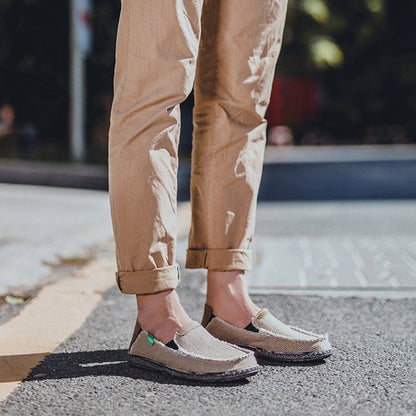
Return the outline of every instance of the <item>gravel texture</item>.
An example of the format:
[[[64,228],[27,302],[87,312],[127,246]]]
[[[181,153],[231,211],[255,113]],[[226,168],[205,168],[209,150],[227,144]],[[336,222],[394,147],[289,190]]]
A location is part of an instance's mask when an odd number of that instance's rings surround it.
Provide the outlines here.
[[[250,380],[217,385],[183,381],[129,366],[126,362],[126,349],[133,329],[135,313],[134,297],[120,294],[117,288],[113,287],[105,293],[103,300],[82,327],[40,364],[22,384],[0,407],[1,415],[204,415],[409,415],[416,415],[415,384],[415,333],[416,299],[396,300],[352,297],[347,298],[270,295],[253,297],[259,306],[268,308],[279,318],[294,325],[318,332],[328,332],[335,354],[324,362],[302,365],[283,365],[262,361],[262,371]],[[202,316],[204,300],[201,293],[205,272],[183,270],[179,292],[185,306],[193,318],[199,321]]]

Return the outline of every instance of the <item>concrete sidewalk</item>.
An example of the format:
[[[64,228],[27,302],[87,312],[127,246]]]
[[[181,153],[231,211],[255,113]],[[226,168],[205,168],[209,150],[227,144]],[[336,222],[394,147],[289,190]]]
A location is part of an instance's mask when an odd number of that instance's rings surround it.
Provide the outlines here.
[[[416,201],[353,201],[317,203],[259,203],[255,238],[253,242],[253,261],[255,265],[249,275],[252,293],[284,293],[367,296],[375,296],[389,298],[416,297]]]
[[[268,308],[284,321],[315,331],[327,331],[335,350],[334,355],[324,362],[306,365],[281,365],[262,361],[262,371],[248,382],[230,383],[219,386],[186,382],[129,366],[126,362],[126,351],[135,318],[135,297],[122,295],[114,286],[105,292],[102,300],[82,326],[54,350],[0,406],[0,414],[5,415],[149,415],[294,415],[414,415],[416,406],[415,393],[415,329],[416,299],[395,300],[370,298],[279,295],[254,295],[254,301],[260,306]],[[179,293],[184,305],[194,319],[201,320],[204,297],[199,291],[204,282],[204,271],[184,271]]]
[[[392,201],[282,202],[259,202],[257,207],[256,230],[252,248],[253,269],[247,272],[252,293],[281,293],[324,294],[393,297],[415,297],[416,290],[416,200]],[[0,219],[0,295],[11,290],[33,287],[51,280],[59,266],[86,262],[105,248],[109,255],[114,254],[114,246],[108,196],[106,192],[21,185],[0,184]],[[178,216],[179,236],[187,236],[190,224],[190,203],[179,203]],[[178,239],[177,259],[184,265],[187,245],[187,239]]]
[[[10,366],[45,358],[0,406],[0,415],[34,414],[39,415],[196,415],[411,415],[416,414],[415,386],[416,316],[415,282],[416,202],[292,203],[259,203],[253,253],[254,265],[249,274],[252,297],[259,306],[268,308],[283,321],[318,332],[328,332],[336,353],[325,362],[293,366],[263,362],[262,372],[248,382],[230,383],[219,386],[185,382],[127,366],[125,354],[135,318],[135,297],[120,294],[113,281],[114,257],[112,241],[108,239],[108,227],[102,235],[103,222],[88,217],[88,207],[103,219],[107,214],[106,195],[84,194],[79,205],[49,207],[52,214],[56,210],[63,213],[64,224],[71,224],[70,215],[81,220],[79,228],[69,227],[64,234],[68,240],[88,229],[87,234],[99,237],[96,241],[83,240],[85,254],[75,254],[88,259],[85,253],[90,253],[90,243],[95,247],[94,258],[79,266],[82,273],[76,277],[69,272],[58,275],[59,267],[50,269],[52,285],[46,286],[9,324],[25,325],[18,317],[37,308],[40,318],[26,330],[19,329],[14,353],[0,359]],[[177,257],[182,271],[182,281],[178,289],[186,309],[194,319],[200,321],[204,302],[205,270],[184,270],[188,205],[181,213],[182,237],[178,241]],[[24,337],[32,332],[40,338],[44,332],[59,345],[52,353],[30,338]],[[40,226],[37,237],[26,244],[52,246],[50,229],[42,238],[44,227]],[[2,370],[0,374],[0,384],[18,381],[17,373]],[[68,295],[43,290],[61,284],[72,289]],[[38,299],[50,299],[43,318]],[[66,326],[69,333],[59,343],[56,332]],[[72,307],[69,318],[63,311],[63,299]],[[57,331],[47,331],[53,316]],[[49,195],[49,201],[66,200],[63,193],[54,199]],[[53,256],[59,255],[62,246],[57,243]],[[27,195],[35,198],[36,188],[30,188]],[[27,213],[32,212],[28,203],[21,202]],[[77,312],[85,309],[85,321]],[[14,227],[10,225],[8,235],[13,236]],[[28,213],[27,226],[32,222]],[[13,338],[8,341],[13,349]],[[36,261],[42,262],[41,254]]]
[[[113,242],[108,194],[100,191],[82,190],[23,185],[0,184],[0,295],[23,288],[31,288],[51,279],[52,266],[86,261],[94,255],[94,249]]]

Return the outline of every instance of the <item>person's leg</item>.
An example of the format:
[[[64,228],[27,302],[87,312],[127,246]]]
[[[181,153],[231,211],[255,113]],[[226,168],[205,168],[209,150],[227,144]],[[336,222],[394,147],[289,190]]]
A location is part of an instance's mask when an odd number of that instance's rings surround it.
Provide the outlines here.
[[[116,276],[120,290],[124,293],[137,294],[138,320],[142,328],[150,332],[163,342],[168,342],[176,331],[190,320],[180,304],[175,291],[180,275],[175,258],[177,222],[177,153],[180,129],[180,104],[191,92],[194,79],[200,32],[200,20],[202,0],[153,1],[123,0],[117,36],[114,82],[114,96],[111,114],[109,138],[109,189],[112,219],[116,248],[117,271]]]
[[[206,304],[211,306],[215,315],[238,327],[243,328],[247,326],[251,321],[252,317],[260,310],[250,299],[246,282],[244,270],[224,271],[208,270],[207,277],[207,293]]]
[[[216,315],[235,325],[243,327],[249,323],[253,315],[259,310],[250,300],[244,280],[244,271],[252,268],[250,253],[254,231],[257,196],[262,172],[263,158],[266,140],[266,122],[264,116],[269,102],[276,63],[280,50],[287,5],[287,0],[204,0],[202,16],[202,29],[195,84],[194,133],[191,186],[192,224],[189,236],[186,264],[187,268],[208,268],[208,286],[207,301]]]

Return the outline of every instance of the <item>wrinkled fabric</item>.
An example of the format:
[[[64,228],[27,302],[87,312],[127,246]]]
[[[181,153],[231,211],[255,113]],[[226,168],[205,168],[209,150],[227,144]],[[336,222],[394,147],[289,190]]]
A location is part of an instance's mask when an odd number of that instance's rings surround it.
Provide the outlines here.
[[[201,374],[208,373],[226,373],[257,368],[257,362],[253,352],[245,350],[237,346],[226,343],[215,338],[197,323],[195,321],[188,324],[188,330],[184,333],[180,334],[180,329],[175,335],[174,340],[178,347],[178,350],[170,348],[153,337],[153,343],[149,343],[148,338],[149,333],[143,330],[139,333],[131,344],[129,351],[130,355],[148,359],[154,362],[159,363],[174,369]]]
[[[180,129],[180,106],[194,87],[193,136],[191,183],[192,220],[185,267],[219,270],[251,270],[251,246],[253,238],[258,190],[261,178],[266,137],[265,112],[269,103],[275,67],[280,50],[288,0],[122,0],[116,46],[116,61],[114,75],[114,95],[111,112],[109,138],[109,193],[117,262],[116,278],[121,291],[125,293],[152,293],[175,288],[180,278],[180,272],[176,260],[178,146]]]
[[[202,324],[214,337],[227,342],[249,348],[260,348],[270,352],[295,354],[319,352],[323,352],[331,350],[331,346],[328,339],[328,334],[322,335],[318,334],[299,328],[285,324],[273,316],[268,310],[264,309],[260,310],[255,317],[252,318],[252,326],[258,330],[255,332],[234,326],[220,318],[212,315],[212,309],[206,304]]]

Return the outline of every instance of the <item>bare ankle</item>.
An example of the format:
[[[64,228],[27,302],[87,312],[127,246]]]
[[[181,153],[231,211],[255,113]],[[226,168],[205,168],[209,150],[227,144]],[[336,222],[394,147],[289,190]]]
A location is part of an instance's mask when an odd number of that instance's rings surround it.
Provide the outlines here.
[[[218,271],[208,270],[207,304],[211,306],[215,315],[236,326],[245,327],[251,322],[251,318],[260,310],[250,299],[248,292],[244,270],[222,271]]]
[[[169,290],[154,294],[142,295],[136,295],[138,314],[138,321],[142,328],[150,333],[163,343],[169,342],[173,337],[176,331],[182,327],[191,320],[183,308],[175,290]]]

